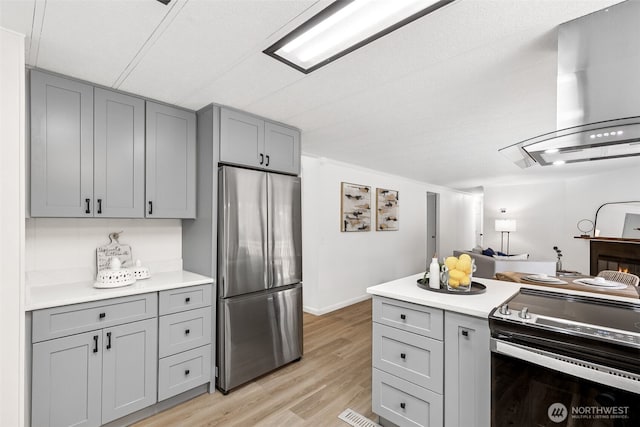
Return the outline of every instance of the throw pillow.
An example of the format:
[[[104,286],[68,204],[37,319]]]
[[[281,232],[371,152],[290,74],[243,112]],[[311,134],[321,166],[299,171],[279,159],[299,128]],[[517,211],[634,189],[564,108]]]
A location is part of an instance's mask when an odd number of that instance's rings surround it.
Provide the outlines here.
[[[482,253],[483,255],[490,256],[490,257],[495,255],[496,253],[492,248],[488,248],[482,251]]]

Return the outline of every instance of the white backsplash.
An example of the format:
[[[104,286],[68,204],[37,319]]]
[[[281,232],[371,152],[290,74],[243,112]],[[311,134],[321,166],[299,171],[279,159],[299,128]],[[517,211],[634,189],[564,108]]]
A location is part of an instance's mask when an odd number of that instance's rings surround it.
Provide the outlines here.
[[[182,270],[182,236],[181,219],[113,219],[71,218],[27,218],[26,223],[26,272],[27,286],[53,285],[62,283],[94,280],[96,273],[96,247],[109,243],[108,235],[112,232],[123,232],[120,237],[120,243],[131,245],[133,259],[140,259],[143,265],[148,267],[151,273]]]

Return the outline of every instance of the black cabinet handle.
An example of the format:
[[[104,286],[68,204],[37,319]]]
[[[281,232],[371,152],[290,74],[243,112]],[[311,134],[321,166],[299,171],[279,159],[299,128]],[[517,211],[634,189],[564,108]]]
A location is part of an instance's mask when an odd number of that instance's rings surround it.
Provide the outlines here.
[[[468,331],[466,330],[462,330],[461,333],[463,336],[467,337],[468,335]]]
[[[189,335],[190,333],[190,329],[186,329],[185,331],[185,335]]]
[[[185,299],[185,303],[189,303],[190,301],[190,297],[186,297]]]
[[[107,342],[106,349],[111,349],[111,332],[107,332]]]
[[[99,318],[102,319],[106,317],[106,313],[103,312],[99,314]]]
[[[94,343],[93,353],[97,353],[98,351],[98,335],[94,335],[93,337]]]
[[[98,214],[102,214],[102,208],[101,203],[102,205],[102,199],[97,199],[98,207],[97,212]]]
[[[151,215],[153,214],[153,203],[154,202],[150,201],[148,203],[149,208],[148,210],[148,214]]]
[[[264,156],[261,152],[260,155],[260,160],[259,164],[262,165],[264,162]]]
[[[400,407],[403,409],[405,409],[406,405],[403,401],[401,404],[400,402]]]
[[[269,166],[270,158],[270,156],[268,155],[266,155],[266,165],[264,166]]]
[[[191,370],[187,369],[185,371],[185,375],[189,375],[190,371]]]
[[[403,321],[404,320],[406,319],[406,315],[405,314],[401,314],[400,317]]]
[[[88,198],[85,199],[86,207],[85,212],[86,214],[90,214],[91,213],[90,208],[90,199]]]
[[[401,359],[404,359],[402,360],[406,359],[406,355],[405,353],[401,353],[400,355]]]

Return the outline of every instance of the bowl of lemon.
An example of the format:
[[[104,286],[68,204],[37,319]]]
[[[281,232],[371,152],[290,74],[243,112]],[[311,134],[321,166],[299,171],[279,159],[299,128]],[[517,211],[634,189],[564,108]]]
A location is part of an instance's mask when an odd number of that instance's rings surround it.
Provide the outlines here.
[[[446,284],[448,290],[455,292],[468,292],[471,290],[473,273],[475,272],[476,268],[474,261],[468,254],[463,254],[458,257],[451,256],[446,258],[445,260],[443,269],[445,270]]]

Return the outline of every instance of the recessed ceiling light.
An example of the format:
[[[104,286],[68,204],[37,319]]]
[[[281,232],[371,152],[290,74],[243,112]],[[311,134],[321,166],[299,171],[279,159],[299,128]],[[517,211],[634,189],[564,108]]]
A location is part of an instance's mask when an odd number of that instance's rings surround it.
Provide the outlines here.
[[[347,1],[339,0],[334,2],[265,50],[264,53],[304,73],[309,73],[397,29],[454,1],[455,0],[351,0]]]
[[[565,163],[565,161],[561,160],[557,160],[559,161],[555,161],[554,160],[553,165],[564,165]]]
[[[548,149],[544,151],[547,154],[553,154],[558,152],[560,150],[556,148],[553,149]]]

